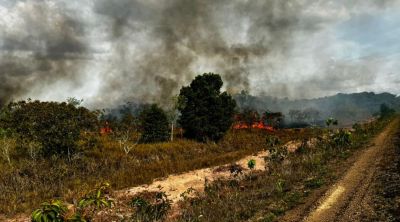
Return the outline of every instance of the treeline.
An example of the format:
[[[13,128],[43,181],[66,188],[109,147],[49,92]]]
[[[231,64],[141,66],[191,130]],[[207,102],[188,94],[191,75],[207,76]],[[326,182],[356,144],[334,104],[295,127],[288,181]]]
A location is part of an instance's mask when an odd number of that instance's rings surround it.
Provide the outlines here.
[[[233,95],[233,96],[237,103],[239,110],[250,108],[256,110],[261,113],[264,112],[266,107],[271,110],[282,112],[285,116],[285,122],[302,122],[322,124],[324,119],[331,117],[334,117],[338,119],[341,125],[350,125],[356,122],[365,120],[374,116],[374,114],[380,112],[380,106],[383,104],[396,111],[400,111],[400,97],[389,93],[384,93],[376,94],[371,92],[367,92],[348,94],[338,94],[333,96],[311,99],[290,100],[287,98],[276,98],[268,96],[254,96],[243,90],[241,93]],[[318,111],[318,116],[315,111]]]
[[[108,120],[114,124],[118,136],[124,136],[131,137],[138,134],[136,143],[148,143],[168,141],[171,135],[170,124],[176,121],[183,129],[183,137],[203,142],[210,141],[219,141],[229,129],[233,123],[236,103],[228,93],[219,91],[224,83],[218,74],[206,73],[195,78],[190,85],[182,88],[172,110],[167,112],[160,108],[157,104],[145,105],[136,117],[130,112],[124,113],[118,123],[110,119]],[[19,152],[34,156],[38,155],[45,156],[50,156],[55,154],[69,157],[77,151],[77,144],[82,134],[90,134],[97,133],[101,127],[109,128],[107,116],[98,111],[91,111],[81,106],[79,100],[70,99],[66,102],[58,102],[26,101],[12,102],[1,110],[0,121],[0,136],[16,138]],[[112,128],[104,130],[105,133],[112,133]],[[128,142],[132,138],[127,138]]]

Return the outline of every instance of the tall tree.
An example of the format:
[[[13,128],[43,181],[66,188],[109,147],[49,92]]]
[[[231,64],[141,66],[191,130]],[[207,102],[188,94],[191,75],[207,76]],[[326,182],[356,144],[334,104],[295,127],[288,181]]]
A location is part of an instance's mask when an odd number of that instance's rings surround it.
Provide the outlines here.
[[[155,104],[154,104],[147,107],[141,112],[140,117],[140,123],[142,130],[142,136],[140,141],[144,143],[159,142],[167,141],[169,138],[169,127],[168,118],[165,112]]]
[[[189,86],[183,87],[180,92],[179,99],[179,104],[178,108],[181,113],[181,115],[178,121],[184,130],[184,136],[187,138],[195,139],[203,142],[208,140],[217,141],[221,139],[233,123],[234,111],[236,103],[230,95],[226,92],[221,93],[220,90],[223,84],[220,74],[206,73],[196,77]]]

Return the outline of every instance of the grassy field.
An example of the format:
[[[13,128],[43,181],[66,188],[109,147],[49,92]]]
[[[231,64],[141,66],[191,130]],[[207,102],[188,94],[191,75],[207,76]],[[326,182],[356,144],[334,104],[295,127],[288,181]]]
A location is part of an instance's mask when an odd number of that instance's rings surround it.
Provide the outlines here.
[[[270,135],[264,131],[256,130],[240,130],[229,132],[220,143],[201,143],[183,139],[179,139],[173,142],[150,144],[138,144],[128,155],[121,149],[118,140],[110,136],[87,135],[80,143],[80,152],[68,159],[59,157],[45,158],[37,157],[33,158],[29,155],[19,153],[15,148],[15,144],[9,141],[2,141],[10,145],[10,164],[4,157],[0,163],[0,202],[5,204],[0,204],[0,214],[11,216],[20,213],[29,213],[43,202],[55,198],[63,199],[67,202],[72,203],[97,185],[105,181],[109,182],[114,190],[138,185],[151,182],[153,179],[173,174],[206,167],[229,163],[248,155],[267,148],[266,138]],[[289,140],[312,137],[317,132],[313,130],[286,130],[273,133],[284,142]]]
[[[227,180],[215,182],[207,186],[204,193],[200,193],[196,198],[190,198],[180,203],[180,211],[179,216],[174,220],[181,221],[279,221],[286,212],[299,204],[304,202],[307,197],[312,194],[314,190],[333,183],[344,169],[342,168],[344,161],[360,148],[365,146],[374,135],[387,125],[389,120],[385,120],[366,125],[353,132],[351,136],[352,143],[344,146],[332,142],[332,140],[327,138],[320,138],[315,144],[311,145],[304,143],[296,152],[288,154],[284,159],[271,159],[266,172],[261,172],[250,174],[239,180],[234,178]]]

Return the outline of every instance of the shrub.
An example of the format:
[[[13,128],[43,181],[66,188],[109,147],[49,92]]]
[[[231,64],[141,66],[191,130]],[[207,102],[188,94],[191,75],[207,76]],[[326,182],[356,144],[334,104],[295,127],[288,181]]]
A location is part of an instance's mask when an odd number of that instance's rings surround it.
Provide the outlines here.
[[[229,166],[229,170],[232,176],[235,177],[236,177],[242,174],[243,173],[243,169],[240,165],[236,164],[232,164]]]
[[[169,125],[167,116],[165,112],[160,108],[154,104],[147,107],[141,112],[140,117],[140,121],[142,129],[142,135],[140,140],[144,143],[159,142],[167,141],[169,138]]]
[[[249,169],[254,169],[256,165],[256,161],[254,159],[250,159],[247,164]]]
[[[30,143],[31,142],[38,142],[41,146],[41,152],[46,156],[55,154],[66,155],[72,154],[76,148],[76,143],[80,136],[81,130],[93,130],[97,123],[97,114],[83,107],[77,107],[71,104],[54,102],[26,101],[19,101],[21,102],[11,103],[7,107],[9,114],[7,118],[2,119],[2,122],[5,127],[18,135],[19,141]]]
[[[109,183],[104,183],[96,189],[90,192],[83,198],[79,201],[78,206],[80,208],[93,207],[96,209],[100,209],[104,207],[111,207],[112,205],[112,201],[105,197],[104,194],[107,193],[110,186]]]
[[[78,219],[82,218],[89,221],[93,218],[96,211],[106,207],[112,207],[113,203],[114,202],[104,195],[109,192],[110,187],[109,183],[103,183],[94,190],[93,190],[87,194],[81,199],[78,201],[77,212],[74,216],[77,220]]]
[[[151,195],[148,198],[136,197],[131,201],[131,206],[135,208],[135,212],[132,218],[135,221],[163,221],[166,217],[168,212],[171,208],[171,201],[169,200],[164,192],[159,192],[155,193],[146,193]]]
[[[325,122],[328,127],[332,125],[336,125],[334,126],[338,125],[338,120],[331,117],[329,118],[325,121]]]
[[[266,139],[266,142],[268,147],[274,147],[281,144],[281,142],[279,138],[279,137],[271,135],[272,136],[268,136]]]
[[[351,134],[352,133],[346,130],[341,129],[335,133],[331,136],[331,139],[334,145],[339,146],[347,146],[351,145],[352,141]]]
[[[312,177],[313,178],[309,178],[305,180],[305,186],[306,188],[315,189],[320,187],[324,184],[324,180],[320,178],[316,178]]]
[[[283,161],[288,155],[287,147],[285,146],[273,146],[275,147],[270,147],[268,148],[269,154],[266,158],[267,161],[270,162],[275,163],[279,163]]]
[[[56,222],[61,222],[65,221],[64,216],[64,215],[67,211],[67,208],[63,202],[59,200],[54,200],[50,202],[51,203],[47,202],[43,203],[40,208],[32,212],[31,218],[32,222],[49,222],[47,221]]]
[[[208,140],[217,141],[221,139],[231,126],[233,122],[234,111],[236,104],[230,95],[225,92],[221,93],[220,90],[223,84],[221,77],[217,74],[209,73],[196,77],[189,86],[182,88],[180,92],[178,110],[182,113],[178,121],[183,128],[185,137],[204,142]]]
[[[109,190],[109,184],[105,183],[100,186],[94,190],[85,195],[85,197],[79,200],[75,210],[68,209],[66,204],[60,200],[54,200],[50,202],[46,202],[41,204],[41,208],[37,209],[31,213],[31,218],[32,222],[81,222],[92,221],[96,211],[104,207],[111,207],[113,203],[109,198],[103,195]],[[73,212],[72,216],[68,214]]]

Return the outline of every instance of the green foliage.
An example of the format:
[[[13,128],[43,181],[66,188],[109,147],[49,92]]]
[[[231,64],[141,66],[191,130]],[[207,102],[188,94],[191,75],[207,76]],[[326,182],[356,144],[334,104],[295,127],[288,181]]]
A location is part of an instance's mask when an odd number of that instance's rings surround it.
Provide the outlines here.
[[[178,121],[183,128],[185,137],[204,142],[208,140],[219,141],[229,129],[233,122],[234,111],[236,104],[235,102],[229,94],[225,92],[221,93],[220,90],[223,84],[221,77],[218,74],[208,73],[196,77],[190,85],[181,89],[179,97],[179,104],[178,108],[181,113],[181,115]]]
[[[135,208],[135,211],[132,217],[133,221],[141,221],[145,222],[158,221],[163,221],[166,217],[168,212],[171,208],[171,201],[169,200],[164,192],[159,192],[150,195],[155,199],[147,200],[141,197],[135,197],[131,202],[131,206]]]
[[[314,178],[310,178],[306,180],[305,181],[305,186],[306,188],[315,189],[320,187],[324,184],[324,180],[320,178],[318,178],[312,177]]]
[[[91,221],[95,214],[95,212],[101,209],[106,207],[111,208],[113,205],[113,201],[104,195],[109,192],[110,187],[109,183],[103,183],[95,189],[86,194],[85,196],[78,201],[77,209],[75,215],[70,219],[67,221]]]
[[[67,215],[68,210],[65,203],[59,200],[54,200],[49,203],[47,202],[41,204],[41,208],[34,211],[31,215],[32,222],[81,222],[92,221],[95,211],[100,209],[104,207],[112,207],[113,202],[103,195],[108,190],[110,185],[108,183],[104,183],[96,189],[88,193],[85,197],[78,201],[78,205],[73,215],[69,217]]]
[[[167,116],[165,112],[160,108],[154,104],[147,107],[141,112],[140,117],[140,124],[142,129],[142,133],[141,142],[145,143],[160,142],[167,141],[169,138],[169,125]]]
[[[47,202],[43,203],[40,208],[32,212],[31,218],[32,222],[61,222],[65,221],[64,219],[64,215],[67,211],[67,208],[63,202],[59,200],[54,200],[50,202],[51,203]]]
[[[110,200],[106,197],[104,195],[108,190],[110,186],[109,183],[104,183],[96,189],[90,192],[83,198],[78,202],[78,208],[83,209],[87,207],[92,207],[96,209],[100,209],[106,207],[111,207],[113,203],[114,202]]]
[[[338,120],[331,117],[327,119],[326,122],[325,122],[328,127],[332,125],[336,125],[334,126],[338,125]]]
[[[351,145],[352,141],[352,136],[351,132],[350,132],[346,130],[341,129],[339,130],[331,136],[331,139],[334,144],[334,145],[339,146],[347,146]]]
[[[256,161],[254,159],[250,159],[247,164],[247,165],[249,169],[254,169],[256,165]]]
[[[8,113],[7,118],[1,119],[2,125],[7,129],[13,132],[17,133],[20,142],[25,143],[38,142],[42,148],[41,153],[46,156],[55,154],[66,155],[72,154],[76,148],[76,143],[80,136],[81,131],[86,130],[93,130],[97,123],[97,114],[83,107],[77,107],[71,104],[54,102],[26,101],[19,101],[21,102],[10,103],[7,108]]]

